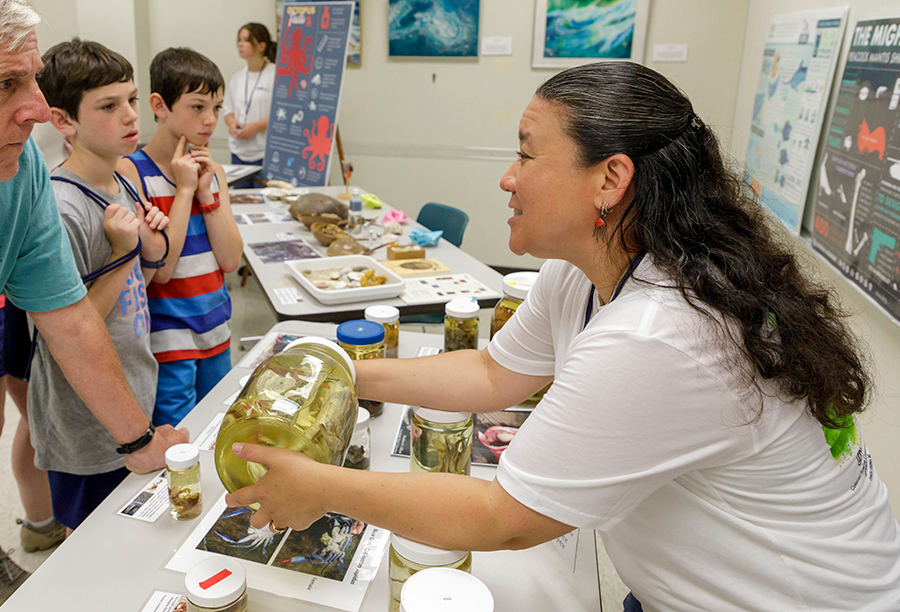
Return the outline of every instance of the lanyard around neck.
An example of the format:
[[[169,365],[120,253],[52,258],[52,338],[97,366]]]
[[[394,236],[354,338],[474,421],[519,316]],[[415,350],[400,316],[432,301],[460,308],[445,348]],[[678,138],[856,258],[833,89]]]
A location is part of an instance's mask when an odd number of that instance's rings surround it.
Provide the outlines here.
[[[615,290],[608,303],[616,299],[621,292],[625,284],[633,274],[634,271],[638,266],[646,253],[642,252],[637,255],[630,263],[629,267],[619,282]],[[583,329],[587,327],[593,313],[594,298],[595,292],[595,288],[592,282],[590,287],[583,326]]]
[[[263,72],[267,65],[268,61],[264,59],[263,65],[259,72],[255,83],[253,89],[248,92],[250,74],[249,65],[247,71],[247,76],[245,80],[245,97],[244,95],[245,108],[244,121],[246,122],[249,117],[249,111],[252,101],[254,95],[262,76]]]
[[[97,279],[102,275],[123,265],[139,254],[142,248],[142,244],[139,237],[136,247],[129,253],[113,261],[106,264],[82,277],[83,282],[87,283]],[[104,211],[110,204],[102,196],[84,184],[64,177],[54,175],[50,177],[52,181],[60,182],[72,185],[79,189],[85,195],[92,200]],[[117,182],[133,201],[136,206],[140,206],[146,215],[147,211],[137,193],[121,176],[117,171],[114,175]],[[151,262],[141,259],[141,265],[155,269],[163,266],[169,251],[169,241],[166,232],[162,231],[166,247],[165,255],[157,262]]]

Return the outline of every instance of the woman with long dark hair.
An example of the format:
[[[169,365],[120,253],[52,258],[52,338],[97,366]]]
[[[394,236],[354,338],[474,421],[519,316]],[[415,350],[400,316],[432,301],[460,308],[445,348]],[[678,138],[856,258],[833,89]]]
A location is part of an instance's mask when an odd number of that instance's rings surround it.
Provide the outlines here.
[[[223,103],[224,118],[229,130],[229,143],[232,164],[245,165],[261,164],[265,153],[266,135],[276,70],[275,65],[276,46],[266,26],[252,22],[244,25],[239,29],[237,44],[239,54],[248,66],[234,74],[229,82]],[[253,188],[253,179],[244,179],[231,188]]]
[[[230,505],[261,503],[252,523],[305,528],[326,511],[343,513],[431,545],[458,550],[522,548],[553,539],[578,526],[598,529],[621,577],[632,590],[625,610],[866,610],[886,612],[900,610],[900,529],[852,417],[865,407],[872,388],[863,359],[830,290],[809,279],[740,181],[725,168],[715,137],[678,89],[656,72],[636,64],[610,62],[569,69],[543,83],[520,119],[520,156],[499,183],[510,196],[510,249],[548,259],[527,299],[484,351],[458,351],[428,358],[358,362],[357,390],[361,397],[455,411],[489,412],[515,405],[552,381],[552,386],[502,456],[494,482],[444,474],[377,474],[321,465],[289,451],[236,444],[238,456],[270,466],[269,472],[256,484],[228,497]]]

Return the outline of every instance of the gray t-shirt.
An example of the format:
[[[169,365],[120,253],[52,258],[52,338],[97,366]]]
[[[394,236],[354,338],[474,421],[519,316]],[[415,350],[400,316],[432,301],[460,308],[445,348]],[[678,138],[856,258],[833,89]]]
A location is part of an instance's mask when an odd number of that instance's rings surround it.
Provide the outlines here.
[[[39,336],[34,358],[28,392],[28,412],[36,467],[78,475],[91,475],[109,472],[124,466],[124,457],[114,452],[118,444],[93,415],[69,385],[43,339]],[[105,320],[111,338],[120,358],[128,383],[146,415],[151,416],[156,395],[158,365],[150,349],[150,319],[144,280],[137,258],[132,272],[123,286],[118,301]],[[102,227],[104,212],[102,208],[74,185],[53,180],[58,209],[69,238],[79,273],[83,276],[105,265],[110,259],[112,248]],[[99,195],[106,202],[120,204],[133,212],[136,206],[120,183],[120,194],[114,195],[102,192],[84,182],[76,175],[64,169],[56,169],[50,174],[77,182]]]

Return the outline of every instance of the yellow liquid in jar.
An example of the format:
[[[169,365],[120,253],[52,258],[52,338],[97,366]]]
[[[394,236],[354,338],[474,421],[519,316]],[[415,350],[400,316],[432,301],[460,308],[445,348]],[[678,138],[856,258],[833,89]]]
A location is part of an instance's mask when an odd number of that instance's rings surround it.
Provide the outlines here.
[[[232,445],[237,442],[289,449],[301,452],[322,463],[341,465],[355,425],[357,400],[349,374],[343,367],[337,366],[326,350],[319,353],[306,347],[304,354],[287,352],[271,358],[259,367],[248,384],[226,414],[216,440],[215,461],[218,474],[226,489],[231,492],[255,482],[267,471],[262,465],[244,461],[233,454]]]
[[[188,468],[178,469],[166,468],[170,507],[170,515],[177,520],[185,520],[195,518],[201,514],[202,508],[202,501],[200,485],[199,463]]]
[[[439,472],[469,475],[471,468],[471,455],[473,440],[473,417],[457,423],[438,423],[423,419],[414,412],[412,416],[411,454],[410,472]]]

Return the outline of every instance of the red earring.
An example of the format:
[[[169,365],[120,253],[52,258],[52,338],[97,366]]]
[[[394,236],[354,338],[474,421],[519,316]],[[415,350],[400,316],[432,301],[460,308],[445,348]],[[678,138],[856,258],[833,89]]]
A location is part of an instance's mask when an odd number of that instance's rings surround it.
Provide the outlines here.
[[[598,243],[600,238],[601,228],[606,227],[605,217],[609,214],[608,205],[605,203],[601,206],[600,215],[594,222],[593,236]]]

